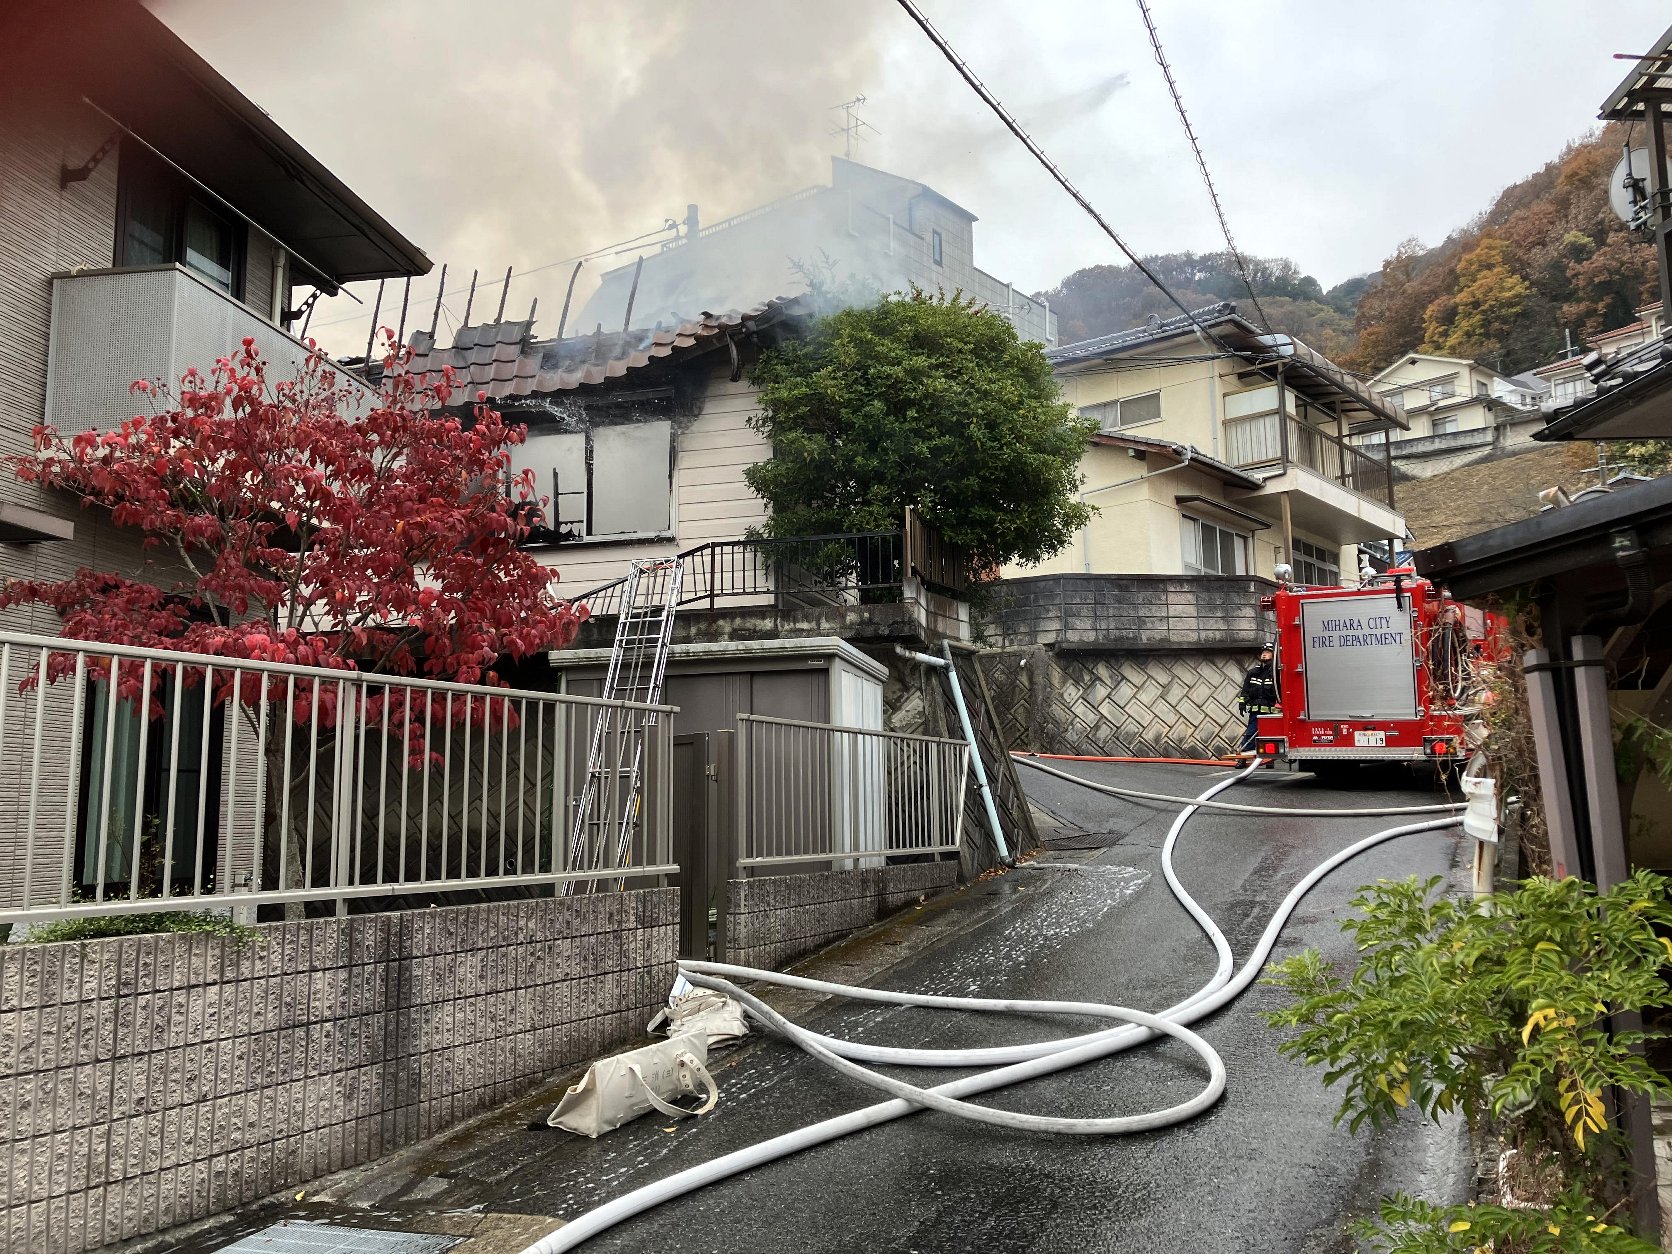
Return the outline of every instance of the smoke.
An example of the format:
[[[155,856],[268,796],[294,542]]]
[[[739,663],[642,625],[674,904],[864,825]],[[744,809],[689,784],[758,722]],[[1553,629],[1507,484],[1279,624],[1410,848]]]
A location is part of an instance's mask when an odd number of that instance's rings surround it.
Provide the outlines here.
[[[366,0],[350,6],[326,0],[150,0],[158,16],[438,263],[435,273],[413,284],[407,330],[430,325],[441,261],[449,264],[441,337],[462,317],[471,268],[482,271],[471,322],[494,315],[505,269],[546,268],[512,281],[504,314],[521,317],[538,297],[540,333],[554,332],[571,266],[554,262],[656,229],[697,201],[705,223],[828,178],[838,104],[863,92],[878,79],[887,0],[755,5],[746,10],[684,4],[626,5],[605,0],[481,0],[466,7],[449,0]],[[309,332],[335,353],[363,352],[370,323],[372,285],[359,285],[364,307],[342,297],[319,303]],[[593,283],[587,275],[630,259],[630,253],[589,262],[575,293],[577,309]],[[379,322],[396,324],[401,296],[397,283]]]

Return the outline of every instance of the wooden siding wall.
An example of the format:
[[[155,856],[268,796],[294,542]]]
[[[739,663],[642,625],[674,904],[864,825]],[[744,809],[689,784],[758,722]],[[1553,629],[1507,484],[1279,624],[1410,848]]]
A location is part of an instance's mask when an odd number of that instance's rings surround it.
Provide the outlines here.
[[[709,381],[701,414],[676,437],[673,495],[674,541],[643,544],[595,544],[554,547],[540,552],[541,561],[562,571],[561,593],[574,596],[625,575],[633,559],[663,556],[714,541],[741,539],[748,528],[762,523],[767,515],[765,503],[746,485],[742,474],[748,466],[770,455],[770,443],[747,422],[759,409],[754,388],[745,381],[731,382],[726,370],[717,370]]]

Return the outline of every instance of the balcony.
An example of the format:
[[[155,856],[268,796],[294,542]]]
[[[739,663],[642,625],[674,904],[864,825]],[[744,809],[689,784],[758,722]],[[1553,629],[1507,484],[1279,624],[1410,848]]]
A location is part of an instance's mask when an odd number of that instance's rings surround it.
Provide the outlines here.
[[[146,408],[146,402],[129,394],[135,380],[155,380],[175,390],[182,375],[193,366],[208,377],[217,358],[233,354],[249,336],[268,363],[270,378],[276,381],[296,375],[309,352],[302,343],[180,265],[164,265],[62,274],[54,277],[45,421],[67,437],[86,430],[109,430]],[[350,375],[339,376],[346,385],[374,395]]]
[[[679,553],[684,565],[676,640],[831,634],[854,638],[968,639],[972,562],[966,550],[949,542],[908,510],[902,530],[800,537],[713,541]],[[583,628],[583,644],[608,644],[621,610],[628,580],[624,577],[575,595],[574,603],[586,607],[598,625]],[[694,621],[683,615],[700,612]]]
[[[1394,510],[1391,478],[1385,461],[1292,416],[1275,412],[1227,419],[1223,427],[1226,458],[1235,468],[1268,472],[1265,485],[1252,496],[1291,493],[1296,520],[1354,543],[1403,533],[1403,522]]]

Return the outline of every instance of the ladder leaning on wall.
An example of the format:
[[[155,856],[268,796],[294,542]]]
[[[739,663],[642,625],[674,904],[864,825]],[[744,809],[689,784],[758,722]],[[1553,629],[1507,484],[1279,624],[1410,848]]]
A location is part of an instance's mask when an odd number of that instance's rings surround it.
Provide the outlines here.
[[[584,784],[578,801],[570,838],[569,869],[602,870],[628,866],[641,816],[647,731],[658,724],[659,714],[645,709],[600,705],[593,729]],[[680,599],[684,569],[683,557],[635,560],[622,589],[621,610],[601,696],[606,701],[654,705],[660,702],[676,609]],[[601,880],[585,881],[586,891],[594,891]],[[565,881],[561,892],[567,896],[575,881]]]

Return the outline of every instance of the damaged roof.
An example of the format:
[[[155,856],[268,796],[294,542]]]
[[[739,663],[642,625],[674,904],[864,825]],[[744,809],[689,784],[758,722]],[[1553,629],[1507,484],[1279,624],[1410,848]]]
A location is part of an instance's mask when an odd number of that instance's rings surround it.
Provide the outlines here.
[[[729,347],[735,360],[737,340],[796,313],[800,297],[779,297],[746,311],[704,312],[701,317],[674,325],[545,340],[534,337],[532,319],[514,320],[459,328],[450,347],[438,348],[430,331],[415,331],[410,341],[414,354],[409,368],[418,375],[438,375],[449,365],[456,372],[459,390],[472,400],[481,393],[491,400],[556,393],[601,384],[647,367]]]

